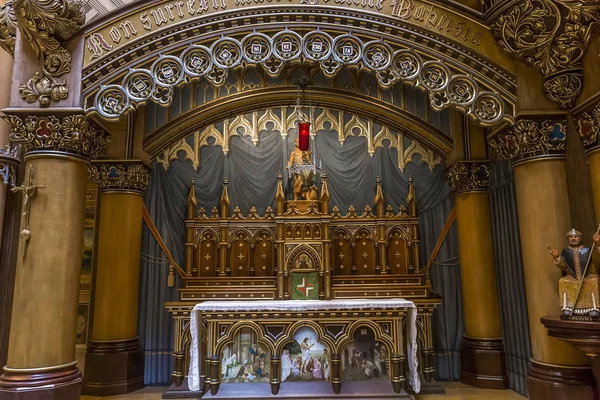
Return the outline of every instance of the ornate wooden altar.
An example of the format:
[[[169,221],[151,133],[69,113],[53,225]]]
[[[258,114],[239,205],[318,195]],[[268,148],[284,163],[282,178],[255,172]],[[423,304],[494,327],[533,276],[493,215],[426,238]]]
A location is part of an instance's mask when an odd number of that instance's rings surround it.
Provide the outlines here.
[[[165,304],[175,321],[173,378],[177,386],[181,384],[189,370],[190,336],[190,312],[198,302],[213,300],[286,300],[295,298],[292,283],[295,276],[315,276],[317,299],[403,298],[414,302],[418,310],[417,331],[419,370],[428,383],[433,376],[432,313],[441,302],[441,298],[432,292],[428,271],[421,268],[419,253],[419,232],[415,193],[411,178],[406,203],[396,213],[385,201],[379,179],[373,209],[368,205],[362,213],[357,213],[353,206],[344,216],[335,205],[331,213],[326,174],[322,178],[321,197],[317,200],[286,201],[281,174],[279,174],[275,210],[268,208],[264,215],[258,215],[253,207],[249,215],[242,215],[238,208],[230,215],[230,201],[225,180],[219,210],[216,206],[209,215],[204,208],[197,209],[193,181],[188,196],[186,256],[185,270],[180,273],[183,283],[180,293],[180,302]]]
[[[373,330],[374,336],[390,350],[387,375],[395,393],[400,394],[405,381],[404,361],[408,360],[408,373],[410,385],[417,393],[420,389],[419,377],[416,368],[416,312],[414,303],[403,299],[355,299],[350,300],[316,301],[297,300],[293,301],[209,301],[195,305],[191,315],[192,346],[190,375],[188,381],[190,390],[197,392],[210,392],[213,396],[217,394],[221,385],[223,368],[221,355],[229,344],[235,342],[235,334],[249,324],[258,335],[257,341],[271,354],[269,383],[272,395],[278,395],[282,381],[287,377],[282,377],[286,346],[293,342],[295,331],[307,327],[312,328],[330,352],[330,377],[326,378],[332,384],[333,393],[339,394],[342,386],[342,353],[353,339],[357,330],[367,327]],[[406,340],[403,339],[403,324],[407,332]],[[261,397],[254,391],[254,396]]]

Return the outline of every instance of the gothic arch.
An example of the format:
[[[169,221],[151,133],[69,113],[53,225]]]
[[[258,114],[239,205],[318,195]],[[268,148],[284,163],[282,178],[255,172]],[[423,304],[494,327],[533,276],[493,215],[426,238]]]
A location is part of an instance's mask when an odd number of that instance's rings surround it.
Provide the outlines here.
[[[85,37],[87,48],[84,58],[83,92],[87,111],[108,119],[116,119],[148,101],[169,105],[173,87],[204,76],[216,86],[222,85],[229,70],[260,64],[270,76],[278,76],[288,63],[318,64],[326,74],[333,76],[344,66],[371,71],[382,88],[401,82],[415,85],[428,93],[432,107],[439,109],[453,106],[485,125],[492,125],[502,120],[513,121],[516,80],[504,56],[500,55],[497,62],[490,61],[500,54],[485,54],[495,50],[480,46],[479,38],[492,36],[488,29],[472,20],[460,23],[473,25],[467,29],[479,39],[462,40],[469,35],[449,40],[444,30],[419,29],[404,20],[401,10],[354,10],[355,5],[324,8],[317,0],[308,5],[264,5],[256,10],[253,4],[228,7],[222,0],[220,13],[213,16],[210,12],[188,18],[179,10],[180,17],[162,8],[162,2],[140,5],[128,15],[89,27]],[[255,19],[265,23],[256,30],[242,28],[248,21]],[[137,18],[147,22],[142,29]],[[338,23],[341,14],[344,20],[343,24]]]

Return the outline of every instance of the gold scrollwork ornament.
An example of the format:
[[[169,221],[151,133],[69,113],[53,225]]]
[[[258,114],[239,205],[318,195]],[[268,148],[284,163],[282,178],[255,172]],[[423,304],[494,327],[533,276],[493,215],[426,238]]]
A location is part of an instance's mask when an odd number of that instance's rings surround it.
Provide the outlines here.
[[[0,5],[0,46],[11,55],[14,55],[16,39],[17,23],[12,0],[8,0],[4,5]]]
[[[600,22],[600,2],[588,0],[525,0],[516,2],[491,25],[495,38],[504,49],[538,70],[543,74],[545,82],[544,86],[545,94],[552,100],[559,103],[562,109],[571,109],[582,88],[582,60],[593,31]]]
[[[43,66],[43,70],[37,73],[24,85],[20,86],[20,93],[23,99],[30,103],[39,101],[41,106],[49,106],[51,102],[67,98],[68,92],[65,81],[56,79],[70,72],[71,53],[60,44],[75,36],[84,22],[83,3],[78,0],[13,0],[13,5],[21,34],[29,43]]]

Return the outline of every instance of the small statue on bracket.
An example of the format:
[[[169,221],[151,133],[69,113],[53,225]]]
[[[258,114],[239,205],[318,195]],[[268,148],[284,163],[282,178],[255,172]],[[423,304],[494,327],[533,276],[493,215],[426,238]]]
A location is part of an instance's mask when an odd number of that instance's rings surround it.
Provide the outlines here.
[[[567,233],[568,246],[560,252],[555,248],[548,245],[547,249],[553,258],[554,264],[567,274],[559,280],[559,294],[561,310],[563,317],[578,316],[588,316],[592,318],[600,318],[599,300],[600,296],[599,285],[600,278],[598,275],[597,266],[600,262],[600,235],[597,231],[593,236],[593,248],[586,247],[581,244],[581,233],[573,229]]]

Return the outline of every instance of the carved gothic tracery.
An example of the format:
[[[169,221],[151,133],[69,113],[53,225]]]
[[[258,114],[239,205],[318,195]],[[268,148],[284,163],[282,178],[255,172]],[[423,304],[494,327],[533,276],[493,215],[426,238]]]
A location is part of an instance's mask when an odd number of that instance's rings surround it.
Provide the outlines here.
[[[583,67],[582,60],[593,31],[600,22],[600,2],[589,0],[519,0],[513,2],[504,14],[499,16],[491,26],[498,42],[505,50],[539,70],[544,75],[544,90],[547,97],[556,102],[564,109],[573,108],[577,97],[581,92],[583,84]],[[503,3],[497,3],[504,7]]]
[[[488,187],[489,171],[489,162],[465,161],[458,161],[449,166],[446,174],[449,185],[454,194],[477,191],[486,191]]]
[[[213,146],[220,146],[226,155],[230,150],[230,141],[233,137],[248,136],[256,147],[259,143],[259,135],[260,131],[266,130],[268,125],[273,125],[272,129],[280,131],[283,139],[287,138],[289,129],[295,128],[296,113],[287,114],[287,108],[283,107],[279,109],[271,108],[261,113],[254,112],[250,120],[244,115],[236,116],[233,121],[225,120],[222,129],[218,129],[217,124],[207,126],[202,130],[194,133],[193,138],[187,137],[176,142],[165,150],[155,160],[167,170],[172,161],[179,160],[181,155],[192,163],[193,168],[197,169],[201,166],[200,153],[201,148],[209,145],[209,138],[215,139]],[[403,133],[392,132],[388,127],[382,126],[379,131],[375,130],[374,121],[353,116],[346,122],[343,111],[333,110],[326,108],[317,108],[314,113],[318,112],[313,129],[313,135],[327,126],[329,130],[338,132],[338,140],[342,144],[351,136],[365,137],[367,144],[367,151],[372,157],[378,148],[388,147],[398,149],[398,167],[403,172],[409,163],[426,163],[431,171],[443,161],[439,154],[416,141],[405,137]]]
[[[96,159],[103,155],[110,136],[88,120],[82,115],[65,116],[60,118],[55,116],[29,116],[23,119],[13,115],[4,116],[5,121],[11,126],[10,139],[14,142],[22,144],[25,151],[53,151],[62,152],[79,156],[89,159]]]
[[[489,143],[495,158],[512,160],[517,161],[539,157],[543,157],[555,155],[563,155],[566,147],[566,121],[562,120],[540,120],[522,119],[517,121],[515,125],[498,134],[493,138],[489,140]]]
[[[209,45],[191,44],[177,56],[161,55],[148,68],[138,67],[130,70],[119,84],[103,85],[94,97],[94,108],[105,119],[116,119],[150,100],[164,106],[170,105],[173,99],[173,88],[185,81],[203,78],[216,87],[225,86],[227,75],[231,70],[248,66],[261,66],[269,77],[279,77],[286,65],[292,63],[317,63],[326,77],[333,78],[344,66],[350,66],[374,73],[381,88],[389,88],[399,82],[415,85],[428,92],[431,107],[436,111],[455,106],[485,125],[491,125],[503,119],[511,120],[503,100],[497,92],[483,90],[473,76],[461,73],[448,62],[440,59],[425,59],[412,49],[404,48],[395,49],[381,40],[371,40],[349,33],[334,37],[325,31],[317,30],[308,33],[303,36],[293,30],[285,29],[270,36],[257,32],[252,32],[242,38],[223,36]]]
[[[84,22],[83,3],[78,0],[13,0],[13,7],[21,34],[28,41],[42,65],[42,71],[37,73],[25,84],[21,86],[19,90],[23,99],[30,103],[39,102],[41,106],[49,106],[51,102],[67,98],[68,90],[65,80],[59,78],[70,72],[71,53],[60,44],[75,36]],[[0,25],[0,40],[2,37],[2,25]]]

